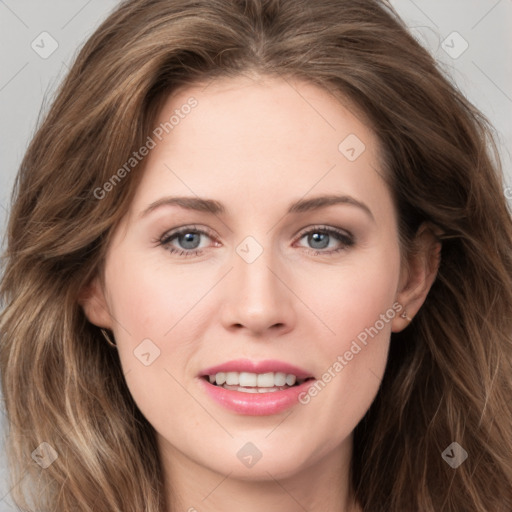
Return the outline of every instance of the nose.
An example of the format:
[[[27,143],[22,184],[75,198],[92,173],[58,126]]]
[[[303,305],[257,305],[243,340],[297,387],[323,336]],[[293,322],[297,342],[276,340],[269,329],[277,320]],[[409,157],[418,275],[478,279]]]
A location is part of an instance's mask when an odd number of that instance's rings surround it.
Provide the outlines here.
[[[296,313],[293,302],[294,295],[288,284],[290,273],[283,270],[283,265],[279,264],[278,259],[270,249],[265,249],[257,259],[250,263],[235,253],[233,257],[233,270],[229,273],[221,313],[222,322],[225,328],[231,331],[246,330],[249,335],[267,338],[284,334],[292,330],[296,319]]]

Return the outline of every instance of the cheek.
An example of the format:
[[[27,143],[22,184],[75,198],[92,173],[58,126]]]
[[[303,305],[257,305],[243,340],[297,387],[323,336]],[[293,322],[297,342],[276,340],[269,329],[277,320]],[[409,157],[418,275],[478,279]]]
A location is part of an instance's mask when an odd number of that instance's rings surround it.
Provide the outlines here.
[[[201,338],[193,307],[205,292],[204,279],[189,271],[185,272],[175,268],[171,271],[160,263],[154,264],[127,252],[122,255],[118,254],[115,267],[110,268],[107,285],[111,291],[109,304],[115,320],[115,331],[119,354],[127,385],[134,400],[144,416],[154,425],[163,429],[174,420],[173,415],[176,410],[186,410],[190,408],[190,397],[180,384],[184,382],[183,375],[187,373],[189,357],[194,353]],[[191,414],[188,420],[199,423],[200,419]]]
[[[200,276],[197,272],[193,272],[185,265],[181,268],[170,268],[160,261],[154,264],[146,258],[138,257],[133,255],[119,258],[118,262],[111,272],[109,286],[113,292],[110,307],[116,320],[124,327],[119,334],[124,337],[126,332],[130,332],[131,343],[135,342],[142,337],[152,337],[161,342],[171,337],[173,328],[178,325],[205,292],[205,276]]]
[[[359,258],[358,262],[336,271],[329,280],[316,277],[329,285],[324,287],[325,293],[316,294],[315,307],[328,329],[324,326],[309,347],[310,353],[316,353],[323,364],[317,377],[321,380],[302,397],[302,402],[307,408],[311,407],[316,426],[327,431],[335,427],[341,437],[348,435],[364,415],[374,399],[386,366],[392,320],[397,313],[393,307],[399,275],[399,253],[392,251],[374,254],[372,258]],[[338,439],[338,435],[326,441],[326,449]]]
[[[312,310],[324,321],[324,348],[331,356],[341,350],[348,350],[351,342],[367,329],[378,322],[377,327],[385,335],[389,335],[391,328],[390,321],[386,321],[382,325],[381,316],[387,312],[390,317],[393,313],[392,306],[395,300],[400,268],[398,251],[389,250],[355,257],[346,265],[324,274],[320,271],[315,272],[315,277],[309,279],[309,290],[317,290],[309,295],[308,300]]]

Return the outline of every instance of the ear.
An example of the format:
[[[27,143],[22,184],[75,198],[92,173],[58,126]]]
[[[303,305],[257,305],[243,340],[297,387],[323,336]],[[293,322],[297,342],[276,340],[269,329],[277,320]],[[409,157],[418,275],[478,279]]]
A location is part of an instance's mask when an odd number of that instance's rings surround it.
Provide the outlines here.
[[[425,221],[418,229],[415,239],[413,249],[402,269],[396,301],[404,307],[392,322],[392,332],[399,332],[407,326],[422,306],[437,275],[441,259],[441,243],[438,237],[441,233],[440,229]],[[408,318],[401,315],[406,314]]]
[[[101,283],[99,277],[95,277],[88,285],[81,290],[78,301],[90,323],[102,328],[112,329],[112,320],[103,288]]]

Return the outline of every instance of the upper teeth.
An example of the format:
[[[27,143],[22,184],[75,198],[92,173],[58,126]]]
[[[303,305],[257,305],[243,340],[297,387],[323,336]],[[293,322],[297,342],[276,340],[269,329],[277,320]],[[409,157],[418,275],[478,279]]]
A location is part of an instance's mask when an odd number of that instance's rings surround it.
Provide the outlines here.
[[[230,385],[252,387],[266,387],[271,388],[277,386],[285,386],[283,385],[293,386],[298,378],[295,375],[278,372],[272,372],[260,374],[245,372],[219,372],[214,375],[208,375],[210,383],[216,383],[217,385],[221,385],[225,384]]]

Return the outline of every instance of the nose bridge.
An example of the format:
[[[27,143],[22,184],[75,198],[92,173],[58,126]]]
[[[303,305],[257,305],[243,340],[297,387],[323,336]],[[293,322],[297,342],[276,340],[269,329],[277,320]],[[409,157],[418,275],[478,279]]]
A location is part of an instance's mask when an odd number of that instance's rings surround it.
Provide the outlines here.
[[[281,280],[285,280],[280,275],[282,266],[279,261],[279,255],[271,246],[271,241],[261,242],[252,236],[247,236],[235,249],[231,285],[229,289],[227,300],[227,312],[224,320],[230,325],[241,325],[253,331],[262,331],[278,324],[282,328],[289,327],[293,321],[293,314],[290,293]]]

